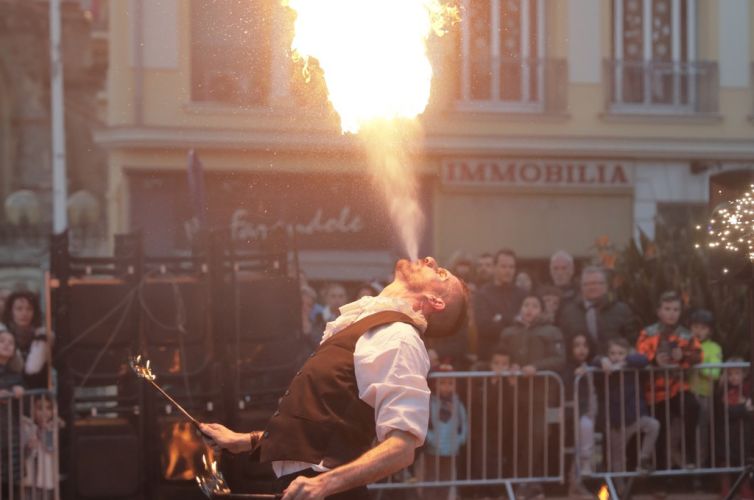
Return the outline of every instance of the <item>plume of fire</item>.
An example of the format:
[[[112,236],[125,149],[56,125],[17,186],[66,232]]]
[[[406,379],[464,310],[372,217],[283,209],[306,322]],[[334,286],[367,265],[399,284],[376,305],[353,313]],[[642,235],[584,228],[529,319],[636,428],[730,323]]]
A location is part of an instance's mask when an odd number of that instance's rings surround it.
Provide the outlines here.
[[[413,118],[423,112],[429,100],[432,75],[432,68],[427,55],[427,40],[432,33],[442,35],[447,22],[457,17],[457,10],[436,0],[283,0],[283,4],[296,11],[292,48],[295,55],[304,59],[316,58],[323,71],[327,84],[329,99],[340,116],[342,132],[357,133],[362,126],[376,119]]]
[[[294,10],[296,14],[292,47],[295,56],[304,58],[305,63],[311,57],[316,58],[326,80],[329,99],[340,118],[342,133],[358,133],[365,145],[376,182],[384,193],[390,216],[398,229],[408,257],[418,259],[418,245],[424,223],[424,217],[417,199],[417,178],[411,167],[412,156],[410,146],[420,138],[421,131],[414,119],[424,111],[429,101],[433,73],[427,52],[427,41],[432,34],[441,36],[447,23],[458,19],[457,9],[443,4],[440,0],[283,0],[283,4]]]

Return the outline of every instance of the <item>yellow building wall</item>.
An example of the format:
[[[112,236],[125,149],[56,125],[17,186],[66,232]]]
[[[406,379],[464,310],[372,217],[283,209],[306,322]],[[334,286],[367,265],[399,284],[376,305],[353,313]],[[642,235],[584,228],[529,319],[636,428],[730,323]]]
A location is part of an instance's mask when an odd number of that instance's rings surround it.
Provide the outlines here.
[[[563,249],[575,255],[587,255],[596,237],[604,235],[621,247],[633,234],[633,199],[631,191],[622,194],[588,193],[539,192],[525,194],[511,190],[506,192],[494,191],[461,192],[438,189],[436,193],[434,217],[435,250],[440,259],[447,259],[460,249],[476,254],[483,252],[494,252],[503,247],[513,248],[518,254],[533,258],[548,258],[555,249]]]
[[[751,112],[751,90],[720,89],[720,118],[646,117],[605,116],[604,85],[570,84],[565,80],[562,85],[568,85],[568,109],[566,117],[549,117],[536,114],[512,115],[493,113],[461,113],[454,111],[448,89],[437,85],[433,91],[446,106],[428,112],[424,122],[428,134],[478,135],[525,136],[623,137],[748,139],[754,134],[754,129],[748,119]],[[179,67],[175,70],[144,69],[144,124],[148,126],[222,129],[309,130],[338,132],[334,118],[311,113],[303,113],[289,106],[279,105],[274,108],[246,109],[211,103],[192,103],[190,99],[190,2],[178,2],[179,44]],[[111,25],[111,62],[108,123],[113,127],[133,122],[134,108],[133,96],[136,83],[130,61],[131,42],[129,38],[129,2],[113,2],[113,19],[125,19]],[[723,0],[699,0],[698,56],[700,60],[716,60],[718,47],[718,2]],[[567,58],[568,37],[567,14],[567,1],[547,1],[547,45],[551,58]],[[610,9],[606,0],[602,13],[602,48],[604,57],[609,59],[611,43]],[[442,60],[455,49],[455,32],[436,43]],[[457,78],[457,68],[437,68],[449,86],[451,78]]]

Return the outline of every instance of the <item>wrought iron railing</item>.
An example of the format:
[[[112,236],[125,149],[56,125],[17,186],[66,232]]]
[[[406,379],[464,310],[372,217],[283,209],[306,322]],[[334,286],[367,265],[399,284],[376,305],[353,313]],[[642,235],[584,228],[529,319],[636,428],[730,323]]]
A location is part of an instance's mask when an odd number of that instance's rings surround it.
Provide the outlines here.
[[[683,62],[639,61],[610,60],[605,62],[606,107],[609,113],[622,114],[674,114],[678,115],[691,114],[698,115],[718,113],[719,80],[717,63],[707,61]]]
[[[567,107],[567,64],[565,60],[557,59],[520,59],[481,57],[476,56],[464,61],[462,65],[459,100],[457,104],[458,110],[466,111],[519,112],[542,113],[564,113]]]

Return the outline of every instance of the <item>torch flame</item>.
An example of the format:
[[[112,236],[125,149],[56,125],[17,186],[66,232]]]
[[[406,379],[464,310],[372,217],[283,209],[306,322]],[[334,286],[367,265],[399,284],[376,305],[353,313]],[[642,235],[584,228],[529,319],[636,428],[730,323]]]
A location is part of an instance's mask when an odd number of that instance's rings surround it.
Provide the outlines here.
[[[427,40],[432,33],[441,35],[447,21],[457,16],[455,9],[441,4],[439,0],[283,0],[283,4],[297,12],[292,48],[297,55],[304,58],[315,57],[323,71],[327,83],[329,98],[340,117],[342,131],[356,133],[367,123],[376,120],[390,120],[398,118],[414,118],[423,112],[429,100],[432,75],[432,68],[427,55]]]
[[[598,499],[601,500],[609,500],[610,495],[607,487],[608,486],[603,484],[600,489],[598,493]]]

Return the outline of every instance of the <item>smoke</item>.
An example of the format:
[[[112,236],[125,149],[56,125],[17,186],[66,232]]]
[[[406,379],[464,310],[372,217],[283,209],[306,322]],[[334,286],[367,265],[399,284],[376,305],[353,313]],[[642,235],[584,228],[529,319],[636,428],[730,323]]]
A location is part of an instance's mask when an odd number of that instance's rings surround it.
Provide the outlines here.
[[[412,146],[420,136],[420,128],[415,120],[404,120],[394,119],[374,121],[362,127],[358,135],[363,143],[368,154],[368,161],[374,182],[384,196],[385,204],[393,225],[397,232],[407,256],[412,260],[418,259],[419,242],[424,229],[425,217],[418,200],[418,179],[416,173],[415,157],[412,153]]]

